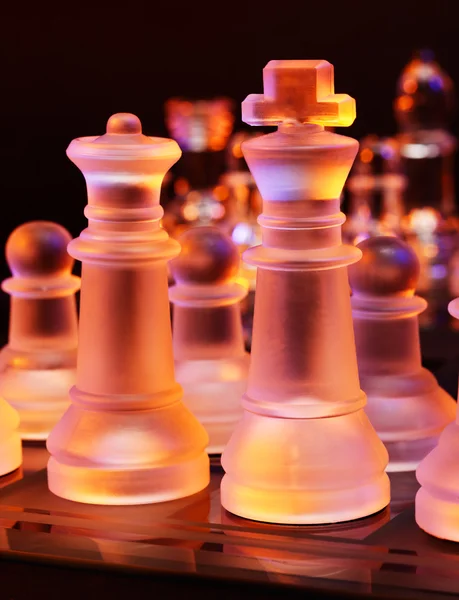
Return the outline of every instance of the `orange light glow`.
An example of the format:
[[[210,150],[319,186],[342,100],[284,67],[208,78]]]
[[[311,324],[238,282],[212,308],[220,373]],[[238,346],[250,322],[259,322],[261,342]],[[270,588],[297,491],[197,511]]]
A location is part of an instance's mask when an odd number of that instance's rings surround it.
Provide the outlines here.
[[[368,148],[364,148],[360,153],[360,158],[361,162],[366,163],[367,163],[371,162],[374,156],[374,154],[371,149]]]
[[[397,108],[401,110],[402,111],[408,111],[412,109],[413,105],[413,98],[409,96],[405,95],[403,95],[397,99]]]
[[[187,221],[194,221],[198,219],[199,215],[199,211],[198,207],[194,204],[190,203],[187,203],[183,208],[182,212],[184,217]]]
[[[413,94],[417,91],[418,85],[417,87],[417,82],[413,79],[406,79],[403,83],[403,89],[406,94]]]
[[[174,190],[176,195],[179,196],[183,196],[187,194],[189,192],[190,188],[189,184],[187,180],[183,178],[178,178],[175,183],[174,186]]]
[[[433,258],[437,256],[439,250],[437,245],[435,244],[427,244],[423,249],[423,254],[428,258]]]
[[[184,101],[180,108],[183,116],[190,116],[193,112],[193,106],[191,102],[185,101]]]
[[[243,156],[241,143],[235,143],[232,148],[232,152],[233,156],[237,159],[241,159]]]
[[[216,198],[220,201],[223,201],[227,199],[229,195],[229,191],[227,187],[223,185],[218,185],[213,189],[213,193],[215,197]]]

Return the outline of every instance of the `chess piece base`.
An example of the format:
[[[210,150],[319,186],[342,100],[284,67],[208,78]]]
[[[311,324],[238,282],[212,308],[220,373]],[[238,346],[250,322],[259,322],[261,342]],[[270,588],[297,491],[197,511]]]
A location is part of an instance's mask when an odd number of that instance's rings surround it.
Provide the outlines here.
[[[418,526],[429,534],[442,539],[459,542],[459,478],[457,468],[459,457],[459,425],[454,421],[446,427],[441,435],[437,446],[422,462],[416,472],[416,476],[421,486],[416,496],[415,505],[415,516]]]
[[[99,412],[80,408],[73,403],[48,438],[47,446],[52,455],[48,464],[48,488],[58,496],[71,500],[89,504],[128,505],[163,502],[191,495],[200,491],[208,485],[210,476],[208,455],[203,451],[207,440],[206,433],[180,400],[168,406],[148,410]]]
[[[446,496],[442,498],[421,487],[416,496],[416,505],[415,516],[417,525],[427,533],[435,537],[451,541],[459,542],[459,518],[458,503],[451,497]]]
[[[17,429],[19,422],[19,418],[17,414],[4,400],[0,398],[0,477],[14,471],[20,467],[22,463],[22,450],[21,439],[18,433]]]
[[[205,428],[209,436],[208,454],[221,454],[243,413],[241,402],[241,398],[246,389],[249,364],[249,356],[245,353],[242,357],[214,360],[199,360],[177,361],[175,373],[177,381],[183,386],[184,392],[183,400],[185,404]]]
[[[361,378],[362,386],[366,391],[368,400],[365,411],[389,453],[389,463],[386,472],[414,471],[426,455],[437,445],[439,437],[444,428],[455,419],[456,403],[440,386],[432,375],[423,369],[418,375],[409,377],[388,377],[380,376],[369,379]]]
[[[361,518],[375,513],[387,506],[390,499],[390,483],[384,468],[387,462],[387,451],[379,440],[363,410],[359,410],[352,413],[328,418],[306,419],[287,419],[264,416],[246,411],[223,454],[222,465],[226,473],[221,484],[221,499],[223,507],[231,513],[253,520],[284,524],[315,524],[339,522]]]
[[[169,465],[164,467],[138,468],[127,469],[79,467],[61,463],[52,457],[48,464],[48,479],[49,489],[55,494],[66,499],[89,504],[119,505],[145,504],[169,501],[195,494],[205,488],[208,484],[208,478],[204,472],[209,469],[207,456],[203,454],[192,458],[177,465]]]
[[[385,441],[381,438],[384,443],[389,454],[389,463],[386,471],[391,473],[415,471],[417,467],[423,459],[438,443],[439,435],[419,439],[397,441],[395,442],[389,442]]]
[[[62,416],[69,405],[68,391],[75,381],[76,373],[74,368],[41,369],[33,370],[8,368],[3,372],[0,384],[0,393],[11,406],[18,412],[20,417],[19,434],[23,440],[38,441],[43,441],[47,439],[50,432]]]

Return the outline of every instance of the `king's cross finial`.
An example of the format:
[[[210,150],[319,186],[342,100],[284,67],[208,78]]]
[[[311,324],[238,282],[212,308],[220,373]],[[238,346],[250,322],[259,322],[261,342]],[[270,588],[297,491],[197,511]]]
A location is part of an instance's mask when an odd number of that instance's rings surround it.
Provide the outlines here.
[[[251,125],[277,125],[291,119],[301,123],[312,123],[327,126],[348,126],[352,124],[356,115],[354,99],[345,94],[334,94],[334,74],[333,65],[324,60],[275,60],[269,62],[263,71],[264,94],[251,94],[242,102],[242,120]]]

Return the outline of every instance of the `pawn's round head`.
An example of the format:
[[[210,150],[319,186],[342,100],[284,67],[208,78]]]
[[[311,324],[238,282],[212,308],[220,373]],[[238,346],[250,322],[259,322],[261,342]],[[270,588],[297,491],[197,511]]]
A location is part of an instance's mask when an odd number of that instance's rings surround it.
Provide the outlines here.
[[[174,278],[178,283],[193,284],[213,284],[228,281],[236,275],[239,267],[239,254],[236,246],[230,237],[217,227],[205,226],[190,228],[178,238],[181,247],[181,254],[170,263],[171,271]]]
[[[133,135],[142,133],[142,126],[140,120],[136,115],[129,113],[116,113],[110,117],[107,123],[107,134],[122,134]]]
[[[405,242],[395,236],[378,236],[365,239],[356,246],[362,251],[362,259],[349,267],[349,280],[353,292],[373,296],[386,296],[395,295],[408,296],[414,293],[420,273],[420,266],[419,261],[413,249]]]
[[[72,238],[69,232],[63,227],[55,223],[46,221],[31,221],[16,228],[9,237],[6,246],[6,258],[13,276],[29,278],[56,277],[69,273],[73,266],[74,261],[67,251],[67,246]]]

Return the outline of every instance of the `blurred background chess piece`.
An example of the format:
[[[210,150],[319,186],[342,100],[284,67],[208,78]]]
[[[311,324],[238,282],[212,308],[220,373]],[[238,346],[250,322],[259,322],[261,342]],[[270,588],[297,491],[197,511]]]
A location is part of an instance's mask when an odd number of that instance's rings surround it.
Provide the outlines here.
[[[454,83],[438,63],[430,50],[418,51],[403,70],[397,82],[397,94],[394,104],[394,112],[398,127],[397,139],[399,143],[403,168],[407,178],[407,185],[404,194],[406,213],[402,226],[404,237],[416,252],[421,264],[421,275],[418,285],[417,292],[429,301],[429,309],[423,317],[423,325],[430,325],[432,321],[447,314],[446,307],[450,298],[451,260],[458,246],[458,223],[455,203],[454,162],[457,143],[456,138],[449,131],[454,113],[456,102]]]
[[[417,51],[397,80],[394,114],[399,130],[393,137],[383,137],[373,134],[361,138],[359,152],[346,187],[345,208],[347,220],[343,228],[345,242],[357,244],[370,236],[393,235],[401,237],[415,250],[421,266],[416,292],[428,300],[428,309],[419,317],[422,327],[431,327],[448,320],[447,303],[459,288],[459,223],[455,204],[454,165],[456,139],[449,131],[454,113],[456,100],[453,81],[437,62],[430,50]]]
[[[404,213],[403,192],[406,186],[406,180],[401,167],[399,143],[393,138],[381,138],[373,134],[365,137],[360,141],[359,151],[346,187],[348,195],[348,216],[343,228],[343,235],[346,242],[356,244],[364,239],[377,235],[400,235],[402,217]]]
[[[224,170],[225,151],[229,137],[232,133],[234,120],[234,108],[232,99],[223,97],[209,100],[190,100],[179,98],[171,98],[165,104],[165,119],[170,136],[178,143],[182,151],[182,160],[176,171],[176,175],[173,185],[173,198],[165,205],[165,213],[162,224],[171,236],[176,237],[191,226],[213,225],[228,221],[229,217],[227,209],[228,189],[220,184],[220,177]]]
[[[220,228],[232,238],[241,255],[247,248],[261,243],[261,232],[257,219],[261,211],[261,196],[244,159],[241,147],[243,142],[261,134],[240,130],[232,135],[234,122],[234,102],[229,98],[222,97],[209,100],[190,100],[179,98],[170,98],[165,105],[166,124],[172,138],[176,140],[182,150],[182,159],[176,168],[175,175],[169,182],[170,198],[163,196],[165,212],[161,225],[176,239],[189,228],[212,225]],[[256,268],[240,262],[238,275],[243,284],[247,284],[249,292],[241,304],[245,345],[250,348],[253,314],[254,294],[256,282]],[[173,279],[170,273],[171,284]]]

